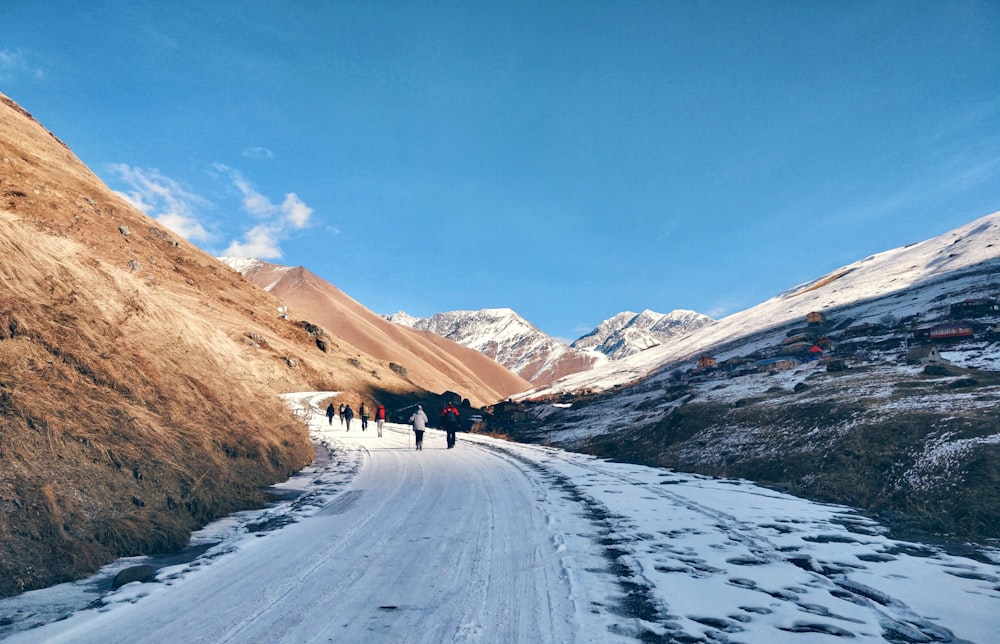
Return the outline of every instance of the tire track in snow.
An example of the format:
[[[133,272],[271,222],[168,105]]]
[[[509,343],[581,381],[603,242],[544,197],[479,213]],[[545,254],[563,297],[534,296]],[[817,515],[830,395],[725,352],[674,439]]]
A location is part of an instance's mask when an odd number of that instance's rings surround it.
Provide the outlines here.
[[[645,642],[661,641],[660,635],[645,628],[642,624],[660,622],[667,617],[666,608],[654,592],[655,586],[643,577],[638,569],[630,565],[625,557],[627,550],[623,547],[628,541],[615,536],[614,520],[620,518],[594,498],[584,493],[581,488],[563,474],[545,466],[543,462],[533,460],[496,444],[478,444],[537,473],[548,487],[561,491],[567,499],[579,505],[582,513],[599,531],[600,538],[594,544],[601,547],[608,562],[606,571],[588,571],[608,574],[614,577],[623,594],[616,598],[611,598],[614,603],[611,611],[633,622],[615,629],[616,634],[638,639]]]
[[[852,603],[869,611],[881,627],[884,640],[894,644],[914,642],[964,642],[948,629],[921,615],[898,599],[850,578],[850,569],[822,564],[805,555],[786,553],[766,535],[758,524],[740,520],[728,513],[648,482],[602,466],[591,465],[580,459],[574,459],[571,467],[590,473],[595,479],[616,481],[662,499],[667,503],[704,516],[713,527],[733,542],[742,545],[753,555],[743,561],[729,560],[734,565],[790,564],[810,575],[816,584],[824,588],[833,597]],[[571,489],[570,497],[595,511],[595,524],[607,526],[608,534],[601,541],[613,562],[611,567],[626,593],[626,609],[633,618],[667,627],[667,634],[643,631],[638,636],[645,641],[674,641],[693,636],[683,632],[665,601],[659,598],[655,584],[643,576],[628,554],[638,537],[623,534],[615,522],[629,518],[615,515],[565,475],[546,466],[544,461],[553,459],[546,447],[519,444],[518,449],[531,449],[541,456],[537,462],[500,446],[488,446],[528,465],[533,464],[559,484]],[[857,620],[833,614],[822,607],[801,603],[793,592],[766,590],[750,579],[730,578],[729,583],[767,594],[776,599],[794,603],[803,611],[852,623]],[[824,623],[800,622],[791,627],[791,632],[818,633],[840,637],[854,637],[852,631]],[[702,623],[724,629],[732,624],[731,619],[704,617]],[[735,488],[730,493],[766,496],[766,493]],[[853,518],[845,523],[855,530],[867,523]],[[726,574],[727,570],[704,568],[704,574]],[[727,636],[717,631],[715,636],[727,641]],[[698,561],[686,560],[697,568]]]

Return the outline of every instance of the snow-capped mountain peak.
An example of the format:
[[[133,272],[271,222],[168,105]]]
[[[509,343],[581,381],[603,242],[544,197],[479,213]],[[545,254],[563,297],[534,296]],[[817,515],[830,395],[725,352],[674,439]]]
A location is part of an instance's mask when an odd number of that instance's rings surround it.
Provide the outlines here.
[[[536,384],[547,383],[562,376],[588,369],[604,361],[604,356],[598,353],[574,349],[546,334],[510,308],[490,308],[478,310],[461,310],[439,313],[427,318],[417,318],[402,311],[385,317],[392,322],[442,336],[487,355],[520,376]]]
[[[571,346],[579,349],[596,350],[615,360],[621,359],[655,346],[660,345],[712,323],[712,318],[696,312],[687,310],[677,310],[664,314],[646,309],[637,314],[629,311],[622,312],[603,322],[592,332],[574,342]]]

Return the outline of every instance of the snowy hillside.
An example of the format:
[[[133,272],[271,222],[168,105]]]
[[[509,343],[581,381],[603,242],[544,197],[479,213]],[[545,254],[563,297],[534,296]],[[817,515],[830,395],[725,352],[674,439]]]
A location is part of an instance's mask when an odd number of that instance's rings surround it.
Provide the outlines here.
[[[638,314],[629,311],[623,312],[603,322],[592,332],[570,344],[575,348],[589,350],[597,350],[615,360],[623,358],[672,341],[681,336],[697,330],[712,323],[712,318],[694,311],[684,310],[676,310],[666,314],[658,313],[647,309]]]
[[[474,311],[455,311],[439,313],[429,318],[419,318],[400,312],[387,316],[394,323],[436,334],[483,353],[522,377],[534,383],[546,383],[570,373],[587,370],[607,360],[602,353],[571,348],[546,334],[509,308],[497,308]]]
[[[996,295],[995,277],[1000,271],[1000,216],[998,212],[926,241],[882,252],[836,270],[820,278],[794,287],[754,307],[719,320],[673,342],[561,379],[548,388],[526,393],[535,395],[590,389],[605,389],[639,379],[661,368],[691,367],[700,354],[710,353],[720,362],[732,357],[746,355],[781,342],[789,329],[805,324],[809,312],[821,312],[829,319],[843,326],[877,322],[888,314],[900,319],[913,317],[927,323],[947,313],[949,304],[970,298]]]

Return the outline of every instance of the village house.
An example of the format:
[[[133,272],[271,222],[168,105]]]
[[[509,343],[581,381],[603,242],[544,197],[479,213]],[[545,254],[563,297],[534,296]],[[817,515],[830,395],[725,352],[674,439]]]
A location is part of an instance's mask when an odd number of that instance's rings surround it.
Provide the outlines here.
[[[817,325],[825,323],[825,319],[824,315],[820,312],[811,312],[807,314],[807,324],[812,325]]]
[[[965,323],[948,323],[946,324],[940,324],[929,327],[914,329],[913,333],[914,339],[919,340],[944,341],[967,338],[971,338],[975,335],[972,325]]]
[[[502,421],[521,422],[527,419],[527,413],[523,404],[508,400],[494,405],[491,412],[498,421]]]
[[[782,339],[782,345],[789,345],[801,343],[807,343],[811,345],[815,335],[811,333],[799,333]]]
[[[815,340],[815,345],[821,349],[826,352],[831,352],[834,348],[834,344],[833,340],[828,337],[823,336]]]
[[[974,298],[951,304],[949,308],[950,317],[963,318],[979,317],[991,315],[1000,315],[1000,303],[993,299],[989,298]]]
[[[875,335],[884,331],[884,327],[882,325],[871,323],[865,323],[857,325],[851,326],[844,330],[843,336],[848,338],[853,337],[862,337]]]
[[[462,405],[463,401],[461,395],[455,392],[451,391],[447,391],[440,395],[442,399],[445,404],[451,403],[457,406]]]
[[[702,370],[709,369],[713,369],[717,367],[717,361],[715,357],[707,355],[704,355],[699,358],[697,365],[697,368]]]
[[[793,357],[787,356],[781,356],[757,361],[757,366],[758,370],[768,372],[788,370],[794,368],[800,364],[798,360]]]
[[[782,351],[785,355],[798,358],[805,358],[809,356],[812,349],[815,345],[810,342],[803,342],[782,347]]]
[[[724,361],[721,365],[724,369],[732,370],[745,364],[747,360],[741,356],[734,356]]]
[[[922,365],[948,363],[940,354],[936,346],[932,344],[925,344],[915,346],[909,349],[906,355],[906,364],[918,364]]]

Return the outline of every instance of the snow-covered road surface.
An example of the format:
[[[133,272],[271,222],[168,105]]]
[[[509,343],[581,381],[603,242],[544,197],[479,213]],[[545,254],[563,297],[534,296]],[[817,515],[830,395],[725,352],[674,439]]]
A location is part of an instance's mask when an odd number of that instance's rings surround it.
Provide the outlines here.
[[[446,450],[442,433],[429,431],[424,450],[416,453],[408,427],[390,425],[379,439],[372,424],[363,434],[357,419],[346,433],[336,419],[331,427],[317,406],[331,394],[289,395],[288,399],[308,420],[315,439],[324,445],[315,464],[282,486],[290,499],[265,510],[237,514],[198,533],[193,541],[211,547],[191,561],[161,568],[154,583],[133,583],[103,594],[98,609],[72,611],[69,617],[42,609],[56,602],[60,586],[0,601],[0,624],[15,642],[610,642],[623,641],[830,642],[848,639],[899,642],[997,642],[1000,629],[1000,558],[992,551],[981,561],[947,555],[933,548],[890,540],[877,525],[844,508],[811,503],[748,484],[603,461],[558,450],[460,434],[457,449]],[[81,582],[62,586],[65,595],[86,586]],[[106,577],[138,559],[109,566]]]

